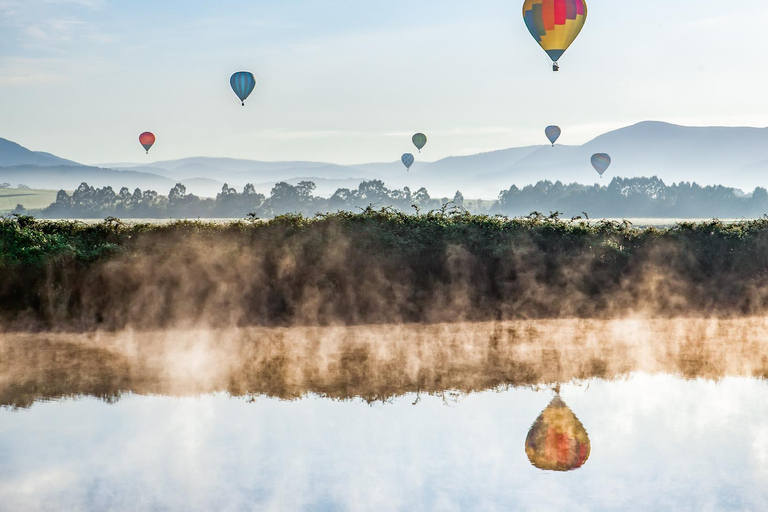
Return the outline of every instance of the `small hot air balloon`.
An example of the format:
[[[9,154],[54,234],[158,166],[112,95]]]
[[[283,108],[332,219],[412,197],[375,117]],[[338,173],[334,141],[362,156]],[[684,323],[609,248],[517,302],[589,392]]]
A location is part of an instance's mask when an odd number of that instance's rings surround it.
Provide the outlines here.
[[[150,132],[143,132],[139,137],[139,141],[146,151],[148,155],[150,149],[154,144],[156,139],[154,134]]]
[[[418,133],[414,135],[413,134],[412,141],[415,146],[416,146],[419,151],[420,152],[422,148],[426,145],[427,141],[427,136],[422,133]]]
[[[601,178],[611,164],[611,158],[608,154],[602,153],[596,153],[591,158],[591,162],[596,171],[598,172]]]
[[[579,420],[558,395],[552,401],[533,424],[528,434],[525,445],[526,453],[532,465],[543,470],[564,472],[580,468],[589,458],[591,447],[587,432]]]
[[[230,83],[233,90],[240,100],[242,105],[244,106],[244,102],[255,88],[256,80],[251,72],[241,71],[235,73],[231,76]]]
[[[406,166],[407,170],[409,171],[415,160],[415,159],[413,155],[409,153],[404,153],[406,154],[403,154],[401,159],[402,163]]]
[[[561,134],[561,130],[558,126],[549,126],[545,129],[545,133],[550,142],[554,146],[556,141],[557,141]]]
[[[586,20],[587,14],[587,8],[585,0],[524,0],[523,15],[526,26],[533,37],[546,52],[553,62],[553,71],[559,71],[558,60],[578,36]]]

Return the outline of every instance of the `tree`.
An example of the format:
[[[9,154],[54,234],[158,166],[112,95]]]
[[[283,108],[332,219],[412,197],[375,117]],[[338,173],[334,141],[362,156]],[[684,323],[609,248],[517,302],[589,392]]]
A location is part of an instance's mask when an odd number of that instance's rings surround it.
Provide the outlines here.
[[[420,206],[427,206],[431,200],[430,196],[426,188],[422,187],[413,195],[413,199],[416,204]]]
[[[452,202],[453,202],[456,206],[464,208],[464,198],[463,194],[459,191],[458,190],[455,194]]]
[[[169,192],[168,199],[171,206],[175,205],[181,202],[185,198],[186,194],[186,188],[182,183],[177,183]]]
[[[316,188],[315,182],[310,181],[300,181],[296,187],[296,190],[300,198],[304,200],[309,200],[312,198],[312,194]]]

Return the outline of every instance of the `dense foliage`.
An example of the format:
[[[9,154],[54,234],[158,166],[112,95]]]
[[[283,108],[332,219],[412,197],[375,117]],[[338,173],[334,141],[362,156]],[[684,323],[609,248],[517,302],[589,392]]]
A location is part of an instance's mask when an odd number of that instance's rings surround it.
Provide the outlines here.
[[[202,323],[217,326],[245,325],[419,322],[539,317],[604,317],[643,313],[656,315],[764,313],[768,305],[768,219],[729,224],[717,222],[681,224],[667,230],[634,230],[628,223],[572,221],[538,215],[514,219],[498,216],[474,216],[461,209],[443,209],[413,216],[389,209],[318,216],[280,216],[268,222],[251,220],[222,224],[182,221],[166,225],[126,224],[114,219],[92,225],[64,221],[50,222],[19,216],[0,221],[0,313],[5,325],[90,328],[161,327]]]

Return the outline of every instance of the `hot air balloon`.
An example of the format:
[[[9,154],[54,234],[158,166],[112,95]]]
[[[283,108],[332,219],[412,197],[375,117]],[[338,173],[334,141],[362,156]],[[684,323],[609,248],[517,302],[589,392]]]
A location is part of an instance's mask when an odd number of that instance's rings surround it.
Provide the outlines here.
[[[587,8],[585,0],[524,0],[523,15],[526,26],[533,37],[546,52],[553,62],[553,71],[559,71],[558,60],[578,36],[586,20],[587,14]]]
[[[422,148],[426,145],[427,141],[427,136],[422,133],[417,133],[412,137],[412,141],[419,151],[420,152]]]
[[[561,134],[561,129],[557,126],[549,126],[545,129],[545,133],[553,147],[557,141]]]
[[[139,137],[139,141],[146,151],[148,155],[150,149],[154,144],[156,140],[155,135],[150,132],[143,132]]]
[[[403,154],[401,159],[402,163],[406,166],[407,170],[409,171],[415,160],[415,159],[413,155],[409,153],[404,153],[406,154]]]
[[[596,171],[598,172],[601,178],[611,164],[611,158],[608,154],[602,153],[596,153],[591,158],[591,162]]]
[[[255,87],[256,81],[252,73],[244,71],[234,73],[231,77],[230,83],[233,90],[240,100],[243,106],[245,100],[251,93]]]
[[[589,458],[591,447],[587,432],[579,420],[558,395],[551,402],[534,423],[529,431],[525,445],[526,453],[532,465],[543,470],[564,472],[580,468]]]

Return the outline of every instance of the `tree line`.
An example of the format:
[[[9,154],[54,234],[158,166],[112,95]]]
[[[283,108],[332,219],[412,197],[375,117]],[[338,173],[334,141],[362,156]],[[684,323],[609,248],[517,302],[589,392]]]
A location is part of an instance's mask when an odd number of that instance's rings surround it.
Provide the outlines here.
[[[215,198],[203,198],[187,193],[184,184],[176,184],[165,197],[152,190],[135,189],[132,193],[126,186],[115,192],[111,186],[95,188],[83,182],[71,195],[63,190],[59,191],[55,202],[40,212],[15,211],[18,213],[34,213],[43,218],[99,218],[112,217],[137,218],[242,218],[250,214],[263,218],[269,218],[288,213],[300,213],[307,216],[334,211],[354,211],[371,205],[391,207],[401,211],[413,211],[414,207],[425,210],[436,209],[449,202],[449,198],[433,199],[425,188],[420,188],[414,193],[407,187],[400,189],[388,189],[381,180],[364,181],[355,189],[340,188],[329,199],[313,195],[316,185],[311,181],[303,181],[295,185],[284,182],[276,183],[268,197],[256,191],[252,184],[246,184],[241,193],[225,184]],[[452,200],[463,207],[463,196],[458,191]]]
[[[683,182],[667,185],[659,178],[654,176],[635,178],[614,178],[607,186],[572,184],[567,185],[560,182],[543,181],[520,188],[513,186],[508,190],[501,192],[491,212],[512,216],[526,215],[534,211],[545,213],[556,211],[571,217],[586,214],[592,217],[625,218],[629,217],[674,218],[726,218],[759,217],[768,213],[768,190],[759,186],[749,195],[738,189],[719,185],[702,186],[694,182]]]
[[[176,184],[165,197],[155,191],[123,188],[117,193],[111,187],[95,188],[83,182],[71,195],[63,190],[59,191],[55,202],[41,211],[27,211],[19,204],[14,213],[28,213],[44,218],[103,218],[108,217],[139,218],[242,218],[250,214],[265,219],[288,213],[298,213],[309,216],[319,213],[342,211],[357,211],[370,205],[377,207],[390,207],[398,211],[427,211],[440,208],[446,204],[482,213],[466,202],[461,192],[457,191],[453,198],[432,198],[425,187],[413,192],[408,188],[389,190],[381,180],[363,181],[356,189],[341,188],[328,198],[314,195],[316,185],[311,181],[302,181],[295,185],[284,182],[276,183],[268,197],[256,191],[253,185],[247,184],[241,192],[225,184],[215,198],[203,198],[187,192],[184,184]],[[586,214],[591,217],[619,217],[725,218],[758,217],[768,213],[768,191],[762,186],[747,194],[738,189],[721,186],[702,186],[694,182],[683,182],[666,185],[663,180],[655,177],[613,178],[608,185],[565,184],[546,180],[520,188],[516,186],[501,192],[489,213],[520,217],[535,212],[557,212],[572,217]]]

